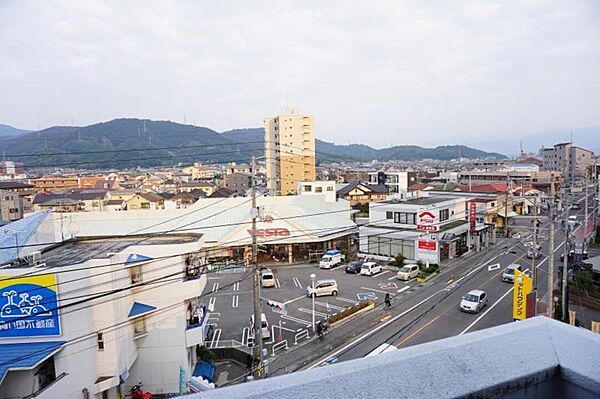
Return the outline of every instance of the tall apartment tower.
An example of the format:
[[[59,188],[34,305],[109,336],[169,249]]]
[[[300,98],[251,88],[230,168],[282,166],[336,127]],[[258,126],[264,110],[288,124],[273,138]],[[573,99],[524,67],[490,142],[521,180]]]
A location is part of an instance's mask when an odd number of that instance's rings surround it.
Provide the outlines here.
[[[264,119],[265,142],[265,151],[267,178],[267,187],[273,195],[280,195],[297,194],[297,186],[300,181],[314,181],[316,177],[314,118],[308,115],[300,115],[298,108],[286,108],[285,113],[274,117],[268,117]]]

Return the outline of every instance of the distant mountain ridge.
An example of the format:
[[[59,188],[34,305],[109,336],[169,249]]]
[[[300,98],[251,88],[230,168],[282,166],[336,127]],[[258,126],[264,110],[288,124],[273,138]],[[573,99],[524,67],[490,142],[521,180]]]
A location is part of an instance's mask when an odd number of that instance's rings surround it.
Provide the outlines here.
[[[128,118],[113,120],[82,127],[66,126],[55,126],[36,132],[21,131],[5,136],[0,134],[0,145],[9,159],[24,163],[26,167],[70,167],[86,169],[99,168],[117,168],[146,167],[199,161],[208,163],[247,162],[253,155],[264,156],[263,128],[235,129],[220,133],[208,128],[181,124],[168,121],[157,121]],[[439,146],[435,148],[425,148],[418,146],[396,146],[379,150],[362,144],[340,145],[316,140],[318,162],[335,161],[406,160],[431,159],[448,160],[460,157],[469,158],[505,158],[503,154],[491,153],[464,146]]]
[[[31,131],[12,127],[8,125],[2,124],[0,124],[0,138],[7,137],[13,137],[28,133],[31,133],[29,132]]]

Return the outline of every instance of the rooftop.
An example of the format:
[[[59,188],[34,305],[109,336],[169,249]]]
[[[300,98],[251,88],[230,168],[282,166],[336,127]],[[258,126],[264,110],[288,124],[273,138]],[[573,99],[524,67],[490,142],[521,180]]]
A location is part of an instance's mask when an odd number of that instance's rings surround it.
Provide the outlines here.
[[[190,395],[185,398],[220,399],[251,399],[340,398],[435,398],[439,399],[464,397],[473,398],[597,398],[600,393],[600,369],[597,364],[600,357],[600,335],[544,317],[533,318],[406,348],[400,350],[257,381]]]
[[[431,205],[456,199],[464,199],[460,197],[424,197],[420,198],[406,201],[399,201],[395,200],[383,201],[386,203],[398,203],[410,205]]]

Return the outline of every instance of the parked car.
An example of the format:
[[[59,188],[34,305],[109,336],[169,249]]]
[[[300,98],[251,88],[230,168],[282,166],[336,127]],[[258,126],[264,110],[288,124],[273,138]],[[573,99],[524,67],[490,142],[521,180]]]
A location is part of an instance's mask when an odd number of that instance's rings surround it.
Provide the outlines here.
[[[502,274],[502,281],[513,283],[514,282],[514,278],[515,270],[523,271],[520,265],[518,264],[511,264],[506,268]]]
[[[579,210],[580,209],[580,205],[578,203],[574,203],[571,205],[571,209],[575,210]]]
[[[416,264],[410,264],[404,266],[400,268],[396,275],[397,279],[407,281],[418,276],[420,271],[419,266]]]
[[[349,264],[345,267],[345,271],[346,273],[355,274],[359,274],[361,270],[361,267],[364,262],[360,261],[352,261],[348,263]]]
[[[261,312],[261,333],[262,339],[269,339],[271,336],[269,325],[268,321],[265,314]],[[252,331],[254,327],[254,314],[252,314],[250,318],[250,331]]]
[[[342,263],[342,255],[340,251],[338,250],[328,250],[323,256],[319,264],[319,267],[325,269],[330,269],[335,266]]]
[[[275,278],[273,273],[270,269],[266,269],[261,272],[261,285],[263,288],[274,287],[275,285]]]
[[[307,296],[310,297],[314,295],[315,297],[322,296],[337,296],[338,292],[338,288],[336,280],[332,279],[326,279],[322,280],[317,280],[313,289],[312,285],[307,287]]]
[[[488,300],[486,293],[482,290],[472,290],[467,293],[462,299],[460,303],[460,309],[463,311],[473,313],[477,313],[487,304]]]
[[[375,274],[380,273],[382,270],[382,266],[374,262],[366,262],[362,264],[360,274],[363,275],[372,276]]]

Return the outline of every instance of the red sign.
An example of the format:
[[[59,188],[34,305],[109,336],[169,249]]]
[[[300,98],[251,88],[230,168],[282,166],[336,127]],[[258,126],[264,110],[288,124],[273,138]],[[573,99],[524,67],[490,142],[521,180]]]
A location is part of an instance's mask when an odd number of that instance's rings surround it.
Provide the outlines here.
[[[256,229],[257,238],[258,237],[287,237],[291,236],[291,235],[290,231],[286,228],[268,228],[266,229]],[[247,230],[248,234],[252,235],[252,231],[253,230],[249,229]]]
[[[435,242],[422,241],[418,241],[418,248],[421,249],[429,251],[436,251],[437,249],[437,243]]]
[[[477,203],[475,202],[470,202],[469,205],[469,214],[470,232],[472,233],[476,231],[476,223]]]
[[[432,212],[428,211],[422,211],[418,216],[417,230],[432,231],[437,231],[439,226],[434,225],[436,217]]]

